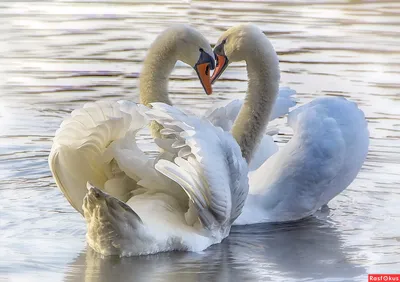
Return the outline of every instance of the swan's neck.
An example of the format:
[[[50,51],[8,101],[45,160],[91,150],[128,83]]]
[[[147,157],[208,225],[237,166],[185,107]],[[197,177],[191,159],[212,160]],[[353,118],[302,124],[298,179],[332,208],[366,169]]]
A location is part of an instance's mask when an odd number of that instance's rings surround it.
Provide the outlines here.
[[[143,64],[143,68],[140,75],[140,97],[141,103],[147,106],[153,102],[161,102],[171,104],[168,95],[168,83],[169,77],[177,61],[176,56],[176,50],[170,46],[163,45],[156,42],[149,51]]]
[[[157,102],[162,102],[171,105],[168,95],[168,83],[169,77],[177,61],[176,56],[177,51],[172,43],[165,40],[162,36],[155,41],[149,51],[143,64],[143,68],[140,75],[140,102],[148,107],[150,103]],[[161,138],[160,131],[163,127],[156,122],[152,121],[150,125],[150,128],[153,138]]]
[[[245,101],[235,122],[232,129],[232,134],[237,141],[241,148],[243,156],[249,163],[255,150],[261,139],[269,120],[272,109],[279,91],[279,82],[280,78],[279,65],[279,60],[270,42],[265,37],[265,41],[261,39],[258,43],[259,47],[255,46],[256,51],[250,52],[246,60],[248,76],[248,89]],[[269,44],[267,49],[265,44]]]

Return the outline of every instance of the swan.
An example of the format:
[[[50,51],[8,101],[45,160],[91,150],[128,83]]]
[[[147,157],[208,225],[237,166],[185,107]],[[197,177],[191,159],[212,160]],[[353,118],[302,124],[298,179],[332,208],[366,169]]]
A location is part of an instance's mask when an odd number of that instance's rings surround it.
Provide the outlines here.
[[[144,106],[149,106],[151,102],[161,102],[170,104],[167,91],[168,77],[177,61],[181,60],[195,69],[206,93],[212,93],[209,68],[213,69],[215,64],[214,57],[210,44],[201,34],[191,27],[186,25],[173,25],[162,32],[154,41],[143,63],[143,69],[140,75],[140,96],[141,104],[134,105],[127,101],[112,103],[100,102],[87,104],[81,109],[74,110],[69,118],[63,121],[55,135],[51,152],[49,158],[50,169],[57,172],[60,176],[54,177],[58,186],[75,209],[83,215],[82,202],[86,192],[86,182],[88,181],[102,188],[106,182],[105,190],[121,200],[126,201],[125,189],[108,188],[107,182],[110,178],[108,171],[114,169],[115,164],[105,168],[101,163],[94,162],[95,156],[83,154],[76,153],[95,141],[96,148],[96,159],[113,141],[123,138],[129,138],[126,134],[147,126],[148,121],[143,114]],[[89,169],[83,170],[75,175],[71,173],[67,176],[68,170],[79,164],[78,156],[87,159]],[[59,157],[58,161],[62,161],[61,155],[65,154],[69,150],[68,155],[77,157],[71,157],[64,165],[54,163],[55,157]],[[149,126],[154,137],[159,135],[160,127],[153,123]],[[117,122],[117,119],[124,119],[124,123]],[[61,176],[65,185],[58,181]],[[69,188],[78,183],[78,188]],[[125,117],[126,113],[132,117]],[[59,165],[58,169],[55,165]]]
[[[185,25],[174,25],[163,32],[158,36],[151,46],[145,60],[140,74],[139,81],[140,103],[148,107],[153,102],[160,102],[172,105],[168,95],[168,86],[169,76],[178,60],[179,60],[193,67],[198,76],[206,94],[210,95],[212,92],[210,77],[210,70],[214,69],[215,65],[214,56],[209,43],[197,30]],[[155,122],[151,122],[150,129],[153,137],[159,138],[161,127]]]
[[[56,184],[73,207],[84,216],[87,227],[86,240],[91,248],[104,255],[134,256],[175,250],[188,251],[200,251],[223,240],[229,233],[231,225],[241,212],[248,190],[248,171],[246,161],[242,158],[240,148],[232,136],[206,119],[191,118],[170,105],[167,95],[167,78],[178,59],[195,68],[206,93],[211,94],[210,69],[214,68],[213,52],[207,40],[193,28],[183,25],[168,28],[154,42],[146,58],[140,80],[141,104],[125,101],[87,103],[83,108],[72,111],[71,116],[64,120],[55,134],[49,158],[49,165]],[[155,160],[150,158],[136,145],[135,136],[139,130],[149,125],[152,124],[152,134],[161,137],[155,140],[162,150]],[[174,160],[188,171],[176,169],[169,160]]]
[[[256,169],[249,172],[249,192],[243,211],[234,224],[239,225],[272,222],[294,221],[310,216],[341,192],[354,180],[367,156],[369,143],[369,133],[364,114],[355,103],[340,97],[320,97],[291,111],[288,116],[288,124],[293,130],[293,137],[280,151],[274,143],[269,143],[271,153],[276,151]],[[248,75],[248,88],[246,98],[234,123],[230,130],[240,146],[244,158],[250,162],[267,126],[279,88],[280,73],[278,57],[271,43],[258,27],[252,24],[243,24],[228,29],[219,39],[214,49],[217,65],[211,79],[214,84],[231,62],[245,61]]]

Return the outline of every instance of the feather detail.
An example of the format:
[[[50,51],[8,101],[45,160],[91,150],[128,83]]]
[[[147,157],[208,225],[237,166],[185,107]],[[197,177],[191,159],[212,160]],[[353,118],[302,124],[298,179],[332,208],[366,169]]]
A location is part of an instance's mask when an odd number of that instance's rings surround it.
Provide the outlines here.
[[[179,148],[178,156],[173,161],[159,160],[156,164],[157,170],[179,184],[187,194],[193,204],[204,227],[211,231],[218,227],[229,228],[232,222],[239,216],[248,192],[247,165],[241,154],[239,146],[230,134],[211,124],[208,120],[187,116],[177,109],[165,104],[152,103],[152,109],[147,115],[163,125],[168,136],[163,137],[173,140],[174,147]]]

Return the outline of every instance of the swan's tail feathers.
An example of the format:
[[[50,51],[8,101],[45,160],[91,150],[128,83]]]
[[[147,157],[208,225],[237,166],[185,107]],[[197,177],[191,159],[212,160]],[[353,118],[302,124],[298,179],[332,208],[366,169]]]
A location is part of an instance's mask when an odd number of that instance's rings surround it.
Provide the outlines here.
[[[165,138],[171,140],[171,151],[179,149],[174,161],[159,160],[156,166],[157,170],[179,184],[184,190],[195,207],[201,222],[208,230],[215,230],[215,225],[227,227],[239,216],[248,193],[247,164],[243,158],[238,144],[230,134],[214,126],[207,120],[187,116],[175,108],[161,103],[152,103],[153,107],[148,115],[164,126],[163,133]]]
[[[84,198],[82,207],[84,216],[87,224],[87,232],[86,237],[89,244],[96,251],[104,255],[122,255],[127,246],[132,245],[134,240],[141,236],[144,233],[142,221],[138,215],[127,205],[123,202],[109,195],[100,189],[88,183],[87,186],[88,190]],[[137,237],[133,236],[132,234],[137,235]]]
[[[124,167],[119,166],[118,160],[121,152],[116,150],[119,143],[134,143],[123,154],[136,154],[140,163],[143,152],[136,151],[135,135],[136,131],[146,125],[147,121],[139,105],[129,102],[121,101],[116,103],[100,102],[87,104],[81,109],[73,111],[70,117],[63,121],[54,138],[52,147],[49,157],[49,165],[57,185],[74,208],[82,213],[82,202],[86,192],[86,182],[89,181],[98,187],[121,200],[125,200],[129,193],[134,187],[139,177]]]

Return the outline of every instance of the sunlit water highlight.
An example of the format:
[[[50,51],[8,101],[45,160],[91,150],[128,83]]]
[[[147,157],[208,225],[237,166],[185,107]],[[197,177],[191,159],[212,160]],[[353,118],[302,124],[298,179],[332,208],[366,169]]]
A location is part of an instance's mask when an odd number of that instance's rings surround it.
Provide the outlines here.
[[[0,280],[13,281],[308,281],[366,281],[368,273],[400,272],[400,176],[400,3],[396,1],[230,1],[150,1],[143,4],[132,1],[110,1],[58,1],[36,2],[2,1],[0,5]],[[213,246],[202,253],[169,253],[137,258],[102,258],[85,245],[85,221],[68,203],[55,185],[48,168],[47,160],[55,130],[68,114],[88,101],[129,99],[138,101],[137,80],[146,51],[155,36],[168,25],[175,23],[189,23],[200,30],[213,43],[229,26],[250,21],[260,26],[270,38],[281,60],[282,84],[296,89],[298,103],[303,104],[316,97],[327,95],[343,96],[357,102],[367,117],[371,134],[370,154],[361,172],[349,188],[330,203],[329,209],[308,220],[296,223],[233,228],[231,236],[220,245]],[[200,114],[216,103],[243,97],[247,85],[244,64],[237,64],[229,68],[214,88],[212,97],[204,94],[193,70],[179,63],[171,78],[170,86],[172,99],[178,107]],[[290,137],[290,129],[276,139],[282,146]],[[145,131],[140,137],[140,143],[146,148],[150,136]],[[285,118],[278,122],[284,126]]]

